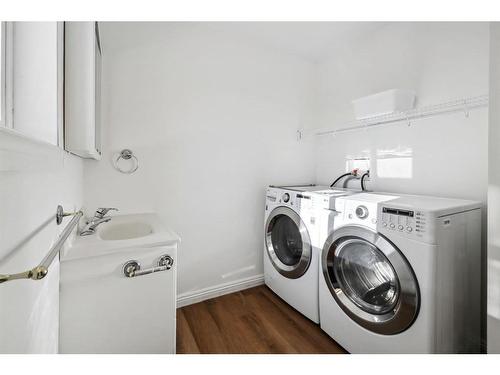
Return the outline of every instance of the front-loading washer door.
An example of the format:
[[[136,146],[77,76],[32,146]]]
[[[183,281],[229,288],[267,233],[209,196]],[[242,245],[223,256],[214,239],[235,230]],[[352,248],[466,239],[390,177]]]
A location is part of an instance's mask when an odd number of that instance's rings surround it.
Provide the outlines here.
[[[326,241],[322,254],[322,270],[327,285],[332,295],[338,304],[348,316],[364,328],[376,333],[390,335],[399,333],[407,329],[414,321],[418,313],[420,297],[417,280],[411,267],[406,259],[396,246],[382,235],[374,232],[367,228],[353,225],[341,228],[333,232]]]
[[[309,234],[305,225],[297,213],[288,207],[276,207],[270,214],[266,222],[265,228],[265,240],[267,253],[274,267],[279,273],[288,278],[295,279],[301,277],[307,270],[311,262],[312,252],[311,240]]]

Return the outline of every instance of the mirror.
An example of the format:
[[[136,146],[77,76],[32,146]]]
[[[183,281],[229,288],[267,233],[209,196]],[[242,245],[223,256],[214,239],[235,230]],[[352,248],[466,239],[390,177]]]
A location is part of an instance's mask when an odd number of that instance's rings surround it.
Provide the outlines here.
[[[62,115],[63,33],[63,24],[56,22],[2,22],[0,39],[2,55],[1,60],[2,64],[0,126],[28,137],[32,139],[54,145],[62,146]]]

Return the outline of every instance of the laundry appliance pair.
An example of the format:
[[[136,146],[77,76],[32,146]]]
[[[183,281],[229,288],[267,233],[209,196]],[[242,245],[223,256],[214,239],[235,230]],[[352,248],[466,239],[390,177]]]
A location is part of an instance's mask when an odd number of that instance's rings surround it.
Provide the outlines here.
[[[470,201],[419,196],[360,192],[319,186],[270,187],[266,191],[264,265],[265,283],[288,304],[316,323],[350,353],[474,353],[480,350],[480,259],[481,203]]]

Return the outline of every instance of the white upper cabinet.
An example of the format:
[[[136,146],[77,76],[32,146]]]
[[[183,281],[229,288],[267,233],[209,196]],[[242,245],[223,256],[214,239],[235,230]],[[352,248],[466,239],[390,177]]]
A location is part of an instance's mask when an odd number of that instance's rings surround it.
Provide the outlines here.
[[[101,122],[100,103],[101,97],[100,93],[101,87],[101,52],[97,22],[65,22],[65,29],[65,150],[84,158],[101,159]]]

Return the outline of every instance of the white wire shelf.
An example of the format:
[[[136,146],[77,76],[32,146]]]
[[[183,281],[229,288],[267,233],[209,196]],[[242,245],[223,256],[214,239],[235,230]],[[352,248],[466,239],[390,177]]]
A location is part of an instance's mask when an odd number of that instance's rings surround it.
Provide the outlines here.
[[[337,128],[326,128],[309,130],[305,129],[301,129],[297,131],[297,136],[299,140],[310,135],[320,136],[341,134],[347,132],[353,132],[391,124],[395,124],[401,122],[411,125],[413,120],[421,119],[439,115],[457,112],[463,112],[466,117],[470,116],[468,111],[488,106],[489,99],[487,95],[464,98],[418,108],[403,112],[386,115],[378,116],[361,120],[357,120],[347,123],[343,127]]]

